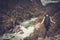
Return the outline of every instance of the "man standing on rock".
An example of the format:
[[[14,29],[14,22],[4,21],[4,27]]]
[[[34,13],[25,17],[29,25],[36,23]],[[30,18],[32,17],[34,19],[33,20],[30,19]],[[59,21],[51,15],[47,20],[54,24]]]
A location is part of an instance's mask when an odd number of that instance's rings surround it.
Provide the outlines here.
[[[47,32],[48,32],[51,25],[50,24],[51,22],[55,24],[54,20],[53,22],[52,20],[48,13],[46,13],[41,23],[42,24],[44,24],[45,29],[46,27],[46,32],[44,36],[44,38],[47,34]]]
[[[42,4],[46,8],[46,11],[47,11],[52,8],[53,4],[59,3],[60,2],[60,0],[40,0]],[[45,17],[43,18],[43,21],[41,22],[41,24],[44,23],[44,26],[45,26],[47,32],[48,31],[50,27],[50,22],[54,23],[55,24],[55,22],[54,21],[52,21],[51,17],[49,16],[49,14],[46,14]],[[46,32],[46,33],[48,33]]]

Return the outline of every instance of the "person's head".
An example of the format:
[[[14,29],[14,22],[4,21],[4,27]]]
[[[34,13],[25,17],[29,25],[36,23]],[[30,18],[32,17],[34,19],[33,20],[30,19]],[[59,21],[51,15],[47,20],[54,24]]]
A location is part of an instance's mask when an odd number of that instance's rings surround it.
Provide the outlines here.
[[[47,13],[45,13],[45,16],[49,16],[49,14]]]
[[[45,15],[48,16],[48,14]]]

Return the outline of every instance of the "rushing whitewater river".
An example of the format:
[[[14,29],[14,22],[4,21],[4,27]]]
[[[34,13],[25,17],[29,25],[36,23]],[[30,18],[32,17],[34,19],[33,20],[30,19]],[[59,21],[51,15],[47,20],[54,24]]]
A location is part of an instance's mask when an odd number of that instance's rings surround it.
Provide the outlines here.
[[[27,37],[32,33],[33,33],[34,29],[34,25],[31,25],[32,20],[33,21],[37,21],[35,20],[39,18],[32,18],[31,20],[27,20],[23,22],[19,25],[20,29],[21,30],[23,30],[16,33],[11,33],[13,34],[9,33],[5,33],[3,36],[3,39],[7,39],[16,40],[22,40]],[[11,37],[13,37],[14,35],[14,38],[11,39]]]

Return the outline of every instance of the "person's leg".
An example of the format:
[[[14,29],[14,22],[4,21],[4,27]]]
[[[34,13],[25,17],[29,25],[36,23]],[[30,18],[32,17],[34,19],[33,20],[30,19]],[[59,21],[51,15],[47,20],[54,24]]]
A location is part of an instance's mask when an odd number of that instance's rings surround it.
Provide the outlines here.
[[[48,25],[46,29],[47,33],[46,31],[46,36],[49,37],[49,30],[50,26]]]
[[[46,29],[44,36],[44,39],[47,35],[48,38],[49,26],[50,25],[45,25],[45,29]]]
[[[43,38],[45,38],[47,34],[47,30],[49,29],[46,28],[47,26],[45,24],[44,28],[45,26],[45,33],[44,32]]]
[[[46,25],[45,27],[47,32],[48,31],[49,31],[50,26],[49,28],[49,26],[51,25]]]
[[[47,34],[47,32],[46,30],[43,36],[43,38],[45,38]]]

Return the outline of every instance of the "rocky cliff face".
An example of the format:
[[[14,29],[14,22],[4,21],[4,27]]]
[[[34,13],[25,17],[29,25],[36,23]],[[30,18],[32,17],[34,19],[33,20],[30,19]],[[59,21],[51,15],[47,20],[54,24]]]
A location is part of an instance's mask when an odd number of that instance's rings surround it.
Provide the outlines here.
[[[11,29],[12,28],[16,27],[15,26],[20,24],[20,22],[21,22],[28,19],[39,16],[42,12],[43,14],[44,9],[40,1],[41,0],[0,0],[0,8],[1,12],[0,10],[1,17],[0,15],[1,19],[0,17],[1,21],[1,25],[2,23],[1,28],[2,26],[1,30],[4,32],[5,32]],[[2,30],[2,28],[3,28],[3,29]]]
[[[58,34],[60,34],[60,6],[59,7],[60,3],[53,4],[49,6],[49,8],[45,11],[45,8],[42,5],[40,1],[40,0],[0,0],[0,4],[1,6],[0,6],[0,9],[1,11],[0,11],[0,34],[2,34],[11,30],[10,29],[14,29],[16,25],[17,26],[17,25],[20,25],[20,23],[24,21],[29,19],[30,20],[31,18],[33,18],[33,17],[38,17],[38,16],[44,15],[44,10],[46,13],[49,13],[53,17],[53,20],[57,23],[51,26],[51,28],[49,29],[50,31],[49,31],[50,33],[49,33],[49,36],[54,36]],[[43,29],[42,28],[37,31],[35,31],[35,33],[33,33],[33,36],[27,38],[27,40],[29,39],[30,40],[31,37],[31,40],[37,40],[39,34],[40,35],[39,37],[41,36],[41,34],[43,35],[44,30],[43,30],[40,32],[41,29]],[[41,18],[41,17],[40,18]],[[43,18],[43,17],[42,17]],[[41,19],[42,20],[42,19]]]

